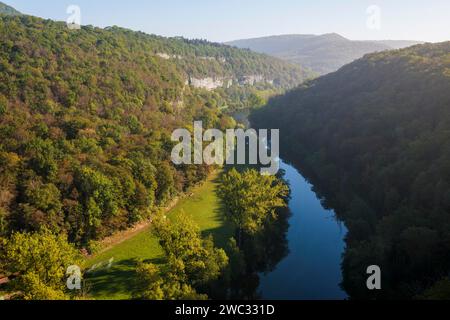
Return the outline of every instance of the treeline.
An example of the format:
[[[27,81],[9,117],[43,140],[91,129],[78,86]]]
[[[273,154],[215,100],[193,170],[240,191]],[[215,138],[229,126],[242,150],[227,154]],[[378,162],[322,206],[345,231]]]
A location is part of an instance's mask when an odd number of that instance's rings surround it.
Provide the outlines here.
[[[267,108],[252,115],[252,122],[261,128],[281,128],[282,154],[297,165],[310,178],[324,198],[325,203],[336,210],[348,227],[347,248],[343,263],[344,287],[352,298],[450,298],[450,166],[450,42],[445,43],[421,45],[402,50],[372,54],[344,67],[336,73],[320,78],[282,96],[272,99]],[[367,266],[380,265],[383,274],[382,291],[371,292],[366,289]]]
[[[1,287],[1,294],[8,293],[9,299],[38,300],[54,300],[87,299],[86,291],[82,287],[82,290],[75,290],[69,291],[67,285],[70,275],[66,274],[70,266],[75,266],[80,269],[74,271],[73,276],[80,276],[78,284],[81,286],[85,284],[81,282],[81,269],[83,265],[83,259],[79,251],[73,245],[68,243],[67,236],[62,234],[58,235],[46,229],[43,229],[38,232],[32,233],[15,233],[7,239],[0,239],[0,269],[2,277],[6,275],[9,276],[9,281]],[[76,285],[75,277],[74,280],[70,282]]]

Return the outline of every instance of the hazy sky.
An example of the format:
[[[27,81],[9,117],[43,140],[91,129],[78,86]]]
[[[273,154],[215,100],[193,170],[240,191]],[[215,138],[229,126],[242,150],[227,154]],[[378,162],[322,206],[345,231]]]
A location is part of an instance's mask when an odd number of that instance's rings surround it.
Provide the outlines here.
[[[183,36],[189,38],[201,38],[219,42],[238,39],[279,34],[319,34],[335,32],[352,39],[405,39],[430,41],[434,42],[450,40],[450,0],[291,0],[69,0],[0,0],[14,7],[24,13],[59,20],[66,20],[68,16],[66,10],[69,5],[78,5],[81,10],[81,23],[104,27],[114,25],[166,36]],[[367,13],[367,9],[375,4],[380,10],[380,19],[376,18],[377,10]]]

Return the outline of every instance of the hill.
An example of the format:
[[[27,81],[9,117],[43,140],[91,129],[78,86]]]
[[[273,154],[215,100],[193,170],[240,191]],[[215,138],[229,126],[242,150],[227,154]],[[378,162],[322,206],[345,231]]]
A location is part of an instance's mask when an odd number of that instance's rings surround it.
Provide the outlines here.
[[[176,166],[169,160],[173,142],[169,139],[174,129],[191,127],[194,120],[203,120],[206,127],[223,129],[233,127],[235,123],[223,110],[227,107],[247,107],[260,102],[258,93],[279,92],[302,81],[305,74],[301,68],[267,56],[204,41],[160,37],[114,27],[103,29],[87,26],[77,30],[69,30],[66,24],[29,16],[14,16],[0,15],[0,238],[18,230],[31,231],[44,227],[58,233],[68,233],[70,241],[81,247],[91,249],[95,241],[150,217],[159,208],[205,179],[210,168],[202,166]],[[208,85],[208,79],[214,82],[212,87]]]
[[[323,35],[284,35],[233,41],[226,44],[240,48],[247,48],[257,52],[265,53],[306,67],[319,74],[326,74],[337,70],[344,65],[362,57],[366,54],[393,49],[398,49],[419,43],[415,41],[353,41],[345,38],[337,34],[327,34]]]
[[[423,44],[425,43],[420,41],[404,40],[382,40],[378,41],[372,40],[373,41],[368,41],[370,42],[379,43],[387,46],[392,49],[401,49],[409,47],[415,45],[419,44]]]
[[[0,3],[0,14],[16,16],[19,15],[21,15],[21,13],[12,7],[5,4],[1,2]]]
[[[272,99],[268,107],[254,114],[251,119],[258,128],[281,128],[281,152],[284,157],[298,165],[314,183],[330,207],[335,208],[348,227],[347,248],[343,265],[345,290],[354,298],[411,298],[425,296],[439,296],[438,290],[446,283],[450,267],[450,41],[445,43],[420,45],[401,50],[371,54],[344,67],[338,71],[313,81],[285,95]],[[380,265],[383,275],[383,290],[375,293],[367,291],[365,269],[372,264]]]

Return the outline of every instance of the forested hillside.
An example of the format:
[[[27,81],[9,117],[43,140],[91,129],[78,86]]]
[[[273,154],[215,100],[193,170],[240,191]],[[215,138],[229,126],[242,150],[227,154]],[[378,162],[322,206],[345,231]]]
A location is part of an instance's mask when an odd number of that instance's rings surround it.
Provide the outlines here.
[[[193,77],[225,77],[238,80],[256,74],[273,82],[264,84],[264,90],[281,90],[302,81],[304,74],[301,69],[269,57],[206,42],[164,38],[117,28],[100,29],[88,26],[78,30],[69,30],[65,24],[28,16],[14,16],[0,15],[0,238],[16,230],[29,231],[45,228],[54,233],[68,233],[70,241],[81,247],[89,248],[92,242],[147,218],[157,209],[205,178],[209,169],[201,166],[174,167],[170,161],[171,145],[170,136],[174,128],[191,127],[194,120],[204,120],[204,125],[211,128],[232,128],[235,122],[221,111],[221,107],[248,103],[252,100],[242,101],[242,93],[258,90],[257,84],[239,83],[230,85],[231,94],[224,88],[210,90],[189,84]]]
[[[401,50],[368,55],[332,74],[322,77],[284,95],[271,100],[268,107],[252,115],[255,126],[267,128],[281,128],[282,155],[297,164],[314,183],[326,200],[326,204],[335,209],[349,229],[346,252],[343,264],[344,280],[343,285],[352,298],[372,298],[376,296],[386,298],[449,297],[450,244],[450,42],[421,45]],[[383,291],[369,292],[366,287],[366,268],[373,264],[381,266],[383,278]]]

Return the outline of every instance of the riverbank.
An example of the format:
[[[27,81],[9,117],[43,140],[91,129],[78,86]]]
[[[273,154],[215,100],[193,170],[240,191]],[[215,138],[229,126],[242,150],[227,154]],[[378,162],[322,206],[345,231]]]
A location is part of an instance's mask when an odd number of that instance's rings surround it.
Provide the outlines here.
[[[348,297],[347,293],[340,287],[343,280],[341,265],[346,246],[345,238],[348,231],[345,225],[337,219],[335,211],[323,207],[323,197],[316,193],[316,189],[305,177],[299,168],[280,159],[280,167],[285,173],[283,178],[289,183],[291,194],[288,206],[291,213],[288,222],[289,226],[286,234],[287,255],[279,261],[272,271],[259,274],[260,284],[258,289],[261,294],[262,299],[277,300],[342,300]],[[239,116],[246,120],[246,124],[249,128],[251,124],[243,112]],[[286,156],[286,149],[281,147],[280,151],[282,155]]]
[[[131,298],[135,284],[135,271],[136,261],[140,259],[158,264],[163,263],[162,252],[157,239],[151,232],[151,224],[134,233],[129,238],[94,256],[87,259],[88,270],[87,285],[90,296],[96,299],[111,299],[115,300]],[[206,182],[193,190],[192,196],[181,199],[167,214],[169,219],[176,220],[181,211],[191,216],[204,235],[212,235],[217,246],[224,247],[233,235],[233,229],[226,221],[216,193],[217,183],[220,172],[216,172],[210,176]]]
[[[270,273],[260,274],[260,290],[263,299],[275,300],[279,299],[286,300],[341,300],[346,299],[347,295],[340,286],[343,279],[341,267],[342,255],[345,250],[345,238],[347,231],[345,225],[337,220],[334,211],[324,208],[318,195],[313,191],[313,187],[295,167],[281,161],[280,167],[285,173],[284,178],[289,182],[291,190],[291,198],[289,202],[289,209],[291,213],[286,239],[288,243],[288,253]]]

